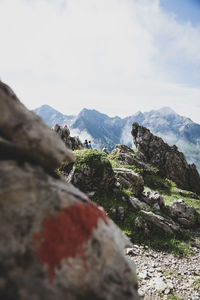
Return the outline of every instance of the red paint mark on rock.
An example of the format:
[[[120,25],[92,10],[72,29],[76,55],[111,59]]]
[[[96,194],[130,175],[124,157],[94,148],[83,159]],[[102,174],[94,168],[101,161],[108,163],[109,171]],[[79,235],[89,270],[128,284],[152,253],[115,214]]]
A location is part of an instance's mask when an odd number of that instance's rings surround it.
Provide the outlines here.
[[[98,219],[101,218],[107,225],[107,217],[105,213],[94,204],[89,201],[85,204],[80,202],[62,210],[57,214],[48,217],[43,223],[43,231],[34,234],[33,241],[37,251],[37,255],[40,262],[45,264],[48,266],[49,280],[52,285],[55,274],[55,267],[61,267],[61,263],[62,259],[74,258],[78,254],[81,256],[85,270],[89,270],[87,264],[84,251],[83,244],[88,241],[93,231],[98,225]],[[68,260],[66,264],[69,264]]]

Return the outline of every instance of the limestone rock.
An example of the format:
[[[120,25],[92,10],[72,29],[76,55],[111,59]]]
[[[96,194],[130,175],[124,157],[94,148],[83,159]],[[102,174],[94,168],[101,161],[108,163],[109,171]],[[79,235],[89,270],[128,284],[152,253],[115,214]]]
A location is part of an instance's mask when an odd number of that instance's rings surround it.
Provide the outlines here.
[[[74,150],[78,150],[84,148],[84,147],[79,138],[80,137],[72,137],[70,136],[70,132],[69,128],[64,128],[57,124],[56,124],[53,129],[61,138],[65,144],[67,148]]]
[[[174,201],[171,205],[167,207],[168,209],[169,215],[176,221],[185,227],[192,227],[200,225],[200,216],[199,214],[193,206],[190,206],[185,203],[183,199],[179,199],[179,200]]]
[[[144,196],[142,198],[143,201],[150,205],[153,205],[158,204],[160,208],[163,208],[165,206],[164,199],[158,192],[153,191],[149,190],[145,190],[143,193]]]
[[[158,291],[162,292],[161,293],[165,291],[167,289],[167,285],[164,281],[162,277],[155,277],[155,278],[151,280],[150,285]]]
[[[133,269],[123,257],[123,248],[127,242],[112,221],[108,219],[104,212],[88,201],[87,197],[72,186],[54,178],[47,174],[39,167],[34,167],[27,163],[20,167],[16,161],[2,161],[0,168],[0,176],[4,179],[0,181],[0,203],[1,207],[0,216],[0,236],[1,240],[0,253],[0,260],[1,270],[4,270],[4,286],[0,291],[1,299],[7,299],[7,294],[11,289],[14,295],[8,299],[78,299],[82,293],[83,299],[137,299],[135,287],[136,279]],[[132,295],[127,298],[127,294]]]
[[[86,157],[83,162],[79,163],[77,159],[77,164],[72,165],[68,165],[63,164],[60,169],[62,173],[66,178],[67,182],[70,182],[80,189],[85,192],[95,191],[103,189],[106,190],[113,187],[116,180],[114,174],[112,167],[109,161],[104,153],[100,151],[92,150],[83,150]]]
[[[125,208],[120,206],[121,207],[114,207],[110,209],[110,210],[113,215],[115,220],[120,220],[122,223],[125,219]]]
[[[179,152],[175,145],[171,147],[167,144],[159,137],[155,136],[145,127],[141,126],[137,123],[133,123],[132,128],[132,133],[134,140],[135,145],[138,150],[143,153],[147,162],[159,168],[161,177],[162,175],[174,181],[180,188],[193,191],[194,192],[200,194],[200,177],[196,168],[194,164],[191,165],[187,163],[184,156],[182,152]]]
[[[131,189],[133,193],[136,197],[140,195],[142,192],[144,188],[144,183],[143,178],[132,170],[131,169],[123,168],[114,168],[114,171],[116,175],[118,181],[124,188]]]
[[[116,145],[114,150],[112,151],[112,155],[117,155],[117,160],[123,165],[133,165],[137,168],[143,170],[144,174],[151,174],[149,175],[155,174],[155,171],[149,166],[145,163],[145,158],[143,154],[141,153],[140,152],[140,156],[137,156],[131,148],[125,145],[121,145],[119,144],[117,145]]]
[[[191,300],[199,300],[200,292],[200,285],[197,281],[200,270],[200,253],[199,249],[192,247],[192,254],[190,255],[182,256],[164,251],[156,250],[151,247],[134,245],[132,247],[127,249],[127,254],[132,259],[137,262],[137,272],[139,279],[139,290],[141,294],[145,294],[145,300],[153,300],[151,299],[160,300],[178,299]]]
[[[94,300],[138,300],[137,283],[134,264],[124,256],[123,248],[130,244],[118,228],[107,216],[104,211],[88,200],[87,196],[71,185],[54,175],[53,170],[63,159],[73,159],[71,153],[67,150],[62,142],[38,117],[26,110],[9,88],[1,83],[0,88],[0,105],[2,116],[0,123],[0,133],[4,148],[1,147],[0,158],[0,241],[0,299],[7,300],[56,300]],[[9,144],[9,153],[4,153],[7,143]]]
[[[131,196],[130,195],[129,200],[132,205],[135,211],[136,209],[136,211],[143,210],[148,211],[150,210],[150,206],[144,202],[140,201],[138,198]]]
[[[26,160],[39,164],[47,170],[51,170],[59,166],[63,160],[73,161],[74,157],[71,152],[68,151],[65,146],[60,140],[55,133],[52,133],[48,126],[37,116],[33,113],[27,110],[24,106],[18,99],[10,88],[0,81],[0,109],[1,113],[0,124],[0,156],[6,158],[15,158],[22,161]]]
[[[141,210],[139,213],[139,217],[136,222],[136,225],[141,228],[148,228],[150,232],[153,229],[158,230],[165,233],[170,234],[176,233],[180,231],[180,226],[174,222],[154,213]]]

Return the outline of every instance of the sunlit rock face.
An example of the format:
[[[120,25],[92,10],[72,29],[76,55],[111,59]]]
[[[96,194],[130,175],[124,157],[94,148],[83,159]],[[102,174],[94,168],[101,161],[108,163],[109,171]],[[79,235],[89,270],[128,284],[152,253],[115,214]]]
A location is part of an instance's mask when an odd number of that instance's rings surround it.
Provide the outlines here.
[[[181,188],[195,192],[200,194],[200,177],[194,164],[190,165],[186,161],[183,153],[178,151],[177,147],[175,145],[171,147],[167,144],[159,137],[155,136],[145,127],[141,126],[137,123],[133,123],[132,128],[132,133],[135,145],[138,150],[144,154],[146,161],[153,165],[158,167],[160,171],[160,175],[165,176],[173,181]]]
[[[35,114],[30,112],[23,106],[9,87],[0,82],[0,109],[1,113],[0,124],[0,238],[0,300],[56,300],[83,300],[104,299],[108,300],[139,299],[137,291],[137,282],[134,264],[126,259],[123,252],[124,247],[129,244],[118,228],[107,216],[104,211],[91,202],[86,196],[72,185],[67,184],[54,174],[54,169],[60,166],[62,161],[73,161],[74,157],[55,132],[46,126]]]

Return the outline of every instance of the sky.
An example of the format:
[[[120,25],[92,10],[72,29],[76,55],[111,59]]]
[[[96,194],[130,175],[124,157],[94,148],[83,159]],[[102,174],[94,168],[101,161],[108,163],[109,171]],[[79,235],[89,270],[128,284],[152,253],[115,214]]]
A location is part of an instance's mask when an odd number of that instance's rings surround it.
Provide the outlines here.
[[[118,116],[123,117],[132,115],[139,111],[143,112],[167,106],[183,116],[189,117],[194,121],[200,124],[200,0],[0,0],[0,34],[1,38],[0,55],[0,78],[12,88],[20,99],[28,109],[34,109],[46,103],[66,115],[77,114],[84,108],[95,109],[110,116]]]

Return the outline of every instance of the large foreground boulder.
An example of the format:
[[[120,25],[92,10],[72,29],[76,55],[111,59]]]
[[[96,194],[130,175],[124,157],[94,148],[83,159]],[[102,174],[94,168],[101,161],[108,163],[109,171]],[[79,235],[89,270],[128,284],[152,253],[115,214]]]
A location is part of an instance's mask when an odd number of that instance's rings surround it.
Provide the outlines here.
[[[26,109],[19,101],[9,87],[0,82],[0,107],[2,114],[0,122],[0,138],[1,144],[0,161],[0,241],[0,299],[5,300],[90,300],[139,299],[137,292],[137,281],[135,273],[135,266],[124,257],[123,248],[129,243],[118,228],[107,216],[104,211],[91,202],[84,194],[70,184],[67,184],[54,174],[53,169],[58,167],[63,160],[73,161],[73,157],[56,134],[49,129],[40,119]]]
[[[168,178],[174,181],[177,185],[179,187],[186,190],[190,190],[196,193],[200,194],[200,177],[196,168],[194,164],[191,165],[187,163],[183,153],[178,151],[177,147],[175,145],[171,147],[167,144],[159,137],[155,136],[145,127],[141,126],[137,123],[133,123],[132,128],[132,134],[134,139],[134,143],[136,147],[139,151],[143,153],[145,160],[154,166],[158,167],[160,171],[160,175]]]
[[[33,113],[28,111],[19,101],[11,89],[0,81],[0,109],[1,113],[0,124],[0,155],[1,159],[11,158],[23,161],[29,161],[32,163],[42,165],[46,170],[50,171],[55,168],[64,160],[74,160],[72,153],[66,149],[65,145],[61,143],[56,134],[50,131],[48,126],[37,116]]]

